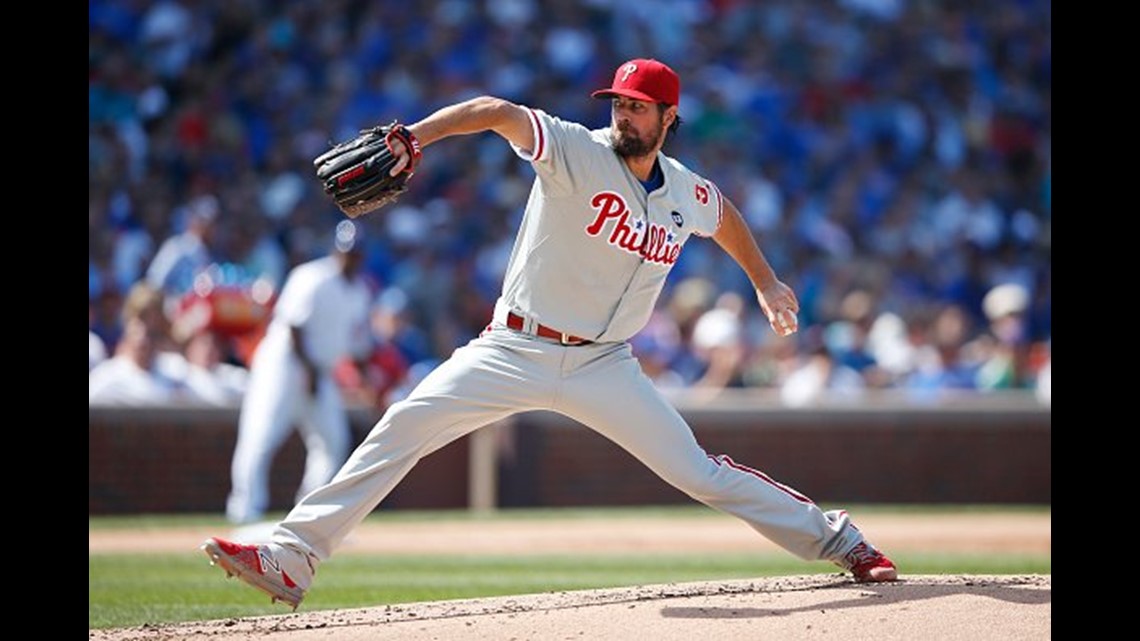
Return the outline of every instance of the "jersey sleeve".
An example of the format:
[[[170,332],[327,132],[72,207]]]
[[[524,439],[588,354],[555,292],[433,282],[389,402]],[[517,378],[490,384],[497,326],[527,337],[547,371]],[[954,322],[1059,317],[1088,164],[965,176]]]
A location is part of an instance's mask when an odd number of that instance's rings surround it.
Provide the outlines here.
[[[541,110],[527,107],[534,133],[534,149],[526,150],[512,144],[512,148],[519,157],[530,162],[548,195],[569,194],[575,187],[575,177],[583,175],[593,160],[591,154],[598,153],[598,146],[591,136],[591,131],[579,124],[552,116]]]
[[[723,215],[724,207],[723,197],[719,189],[712,181],[690,172],[690,183],[686,188],[689,194],[682,194],[683,198],[692,202],[693,222],[693,233],[698,236],[709,237],[715,235],[720,226]]]
[[[511,143],[511,147],[520,158],[532,163],[541,163],[549,159],[549,140],[550,118],[545,112],[528,107],[524,107],[528,113],[533,131],[535,143],[534,149],[527,150]]]
[[[700,205],[701,215],[698,220],[698,225],[694,233],[704,237],[711,237],[718,231],[723,217],[724,209],[724,202],[722,193],[712,181],[698,177],[698,181],[694,189],[695,197]],[[703,201],[707,192],[707,203]]]

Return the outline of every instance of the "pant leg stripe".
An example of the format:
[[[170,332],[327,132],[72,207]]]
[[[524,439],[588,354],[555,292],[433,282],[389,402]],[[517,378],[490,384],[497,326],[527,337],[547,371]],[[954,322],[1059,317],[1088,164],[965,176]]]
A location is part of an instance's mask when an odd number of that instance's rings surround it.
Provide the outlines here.
[[[731,467],[754,476],[781,491],[787,494],[796,500],[806,504],[815,504],[811,499],[776,481],[760,471],[738,463],[734,461],[727,455],[717,455],[719,456],[708,455],[710,459],[719,465],[726,464]]]

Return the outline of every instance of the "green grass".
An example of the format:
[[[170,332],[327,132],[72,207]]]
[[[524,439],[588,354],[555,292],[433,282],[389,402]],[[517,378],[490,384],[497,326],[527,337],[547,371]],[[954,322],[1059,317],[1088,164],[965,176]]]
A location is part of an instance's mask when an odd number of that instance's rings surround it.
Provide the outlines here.
[[[807,563],[784,553],[743,554],[737,551],[722,553],[701,552],[686,554],[670,553],[569,555],[385,555],[350,553],[340,554],[321,566],[320,576],[306,598],[303,609],[310,611],[424,601],[677,582],[837,572],[829,562]],[[180,554],[89,554],[89,628],[96,629],[286,613],[288,607],[270,604],[268,597],[211,567],[200,552],[192,550]],[[907,574],[1051,574],[1049,554],[940,554],[935,551],[928,554],[891,554]],[[401,521],[413,520],[550,519],[614,519],[651,517],[720,518],[701,506],[666,508],[503,511],[489,516],[459,512],[391,512],[374,514],[370,519]],[[190,515],[95,518],[89,520],[90,530],[141,529],[162,537],[163,530],[189,526],[227,527],[219,517]],[[926,514],[978,508],[907,506],[889,508],[860,507],[858,512],[894,512]],[[979,510],[1035,511],[1048,513],[1048,508],[984,508]]]

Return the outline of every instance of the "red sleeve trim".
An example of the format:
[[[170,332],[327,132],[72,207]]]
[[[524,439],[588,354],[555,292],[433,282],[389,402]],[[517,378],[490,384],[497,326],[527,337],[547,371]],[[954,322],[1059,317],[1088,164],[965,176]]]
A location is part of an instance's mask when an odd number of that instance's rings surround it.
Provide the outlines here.
[[[541,121],[538,117],[534,110],[528,107],[528,112],[532,119],[535,131],[536,149],[532,156],[532,163],[543,160],[546,149],[546,145],[544,128]]]

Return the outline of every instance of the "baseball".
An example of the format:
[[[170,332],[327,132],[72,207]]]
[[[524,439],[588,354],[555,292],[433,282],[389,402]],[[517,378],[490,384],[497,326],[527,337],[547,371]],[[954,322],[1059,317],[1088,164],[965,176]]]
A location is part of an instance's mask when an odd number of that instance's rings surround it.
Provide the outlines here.
[[[788,336],[798,330],[798,321],[796,313],[792,309],[787,309],[776,313],[776,329],[781,336]]]

